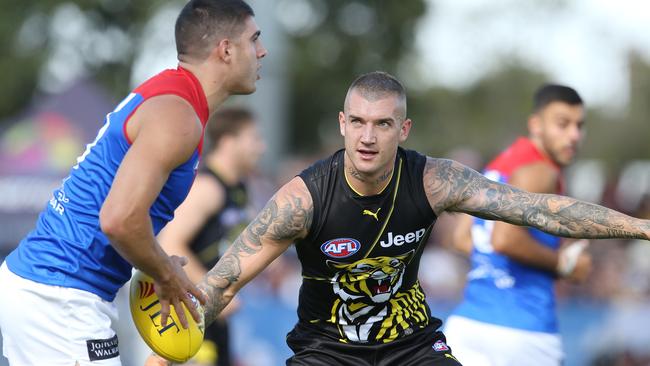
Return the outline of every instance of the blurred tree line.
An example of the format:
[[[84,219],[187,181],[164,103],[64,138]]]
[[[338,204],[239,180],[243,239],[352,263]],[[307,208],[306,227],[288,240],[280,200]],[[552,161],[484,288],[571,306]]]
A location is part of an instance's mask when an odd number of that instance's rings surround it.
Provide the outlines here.
[[[376,70],[385,70],[407,81],[410,68],[409,59],[414,57],[414,41],[417,22],[431,4],[424,0],[402,2],[386,0],[282,0],[279,4],[293,2],[308,6],[321,17],[318,23],[294,32],[287,31],[290,64],[287,68],[289,111],[290,153],[313,153],[325,146],[340,144],[336,122],[349,83],[361,73]],[[5,71],[0,83],[3,96],[0,100],[0,122],[18,113],[39,90],[38,86],[53,52],[62,52],[54,48],[52,15],[62,11],[67,4],[76,4],[76,11],[66,13],[82,17],[91,24],[94,31],[83,44],[75,45],[78,49],[70,54],[70,62],[81,66],[85,75],[98,79],[119,100],[129,89],[129,78],[135,55],[134,46],[142,33],[145,23],[167,0],[77,0],[73,1],[47,0],[14,2],[2,0],[3,10],[0,14],[0,40],[6,51],[0,55],[0,65]],[[531,95],[538,85],[548,80],[545,75],[513,62],[467,89],[455,90],[436,88],[409,90],[409,115],[414,121],[414,129],[407,146],[438,156],[443,156],[456,146],[473,147],[485,157],[491,156],[511,142],[516,136],[526,132],[525,121],[531,109]],[[650,124],[646,121],[650,110],[650,67],[639,56],[630,55],[632,96],[628,108],[621,113],[590,108],[588,114],[588,135],[582,157],[603,159],[613,169],[629,159],[650,159]],[[101,53],[106,41],[115,48],[115,52]]]
[[[163,0],[83,0],[67,1],[55,0],[38,0],[16,1],[2,0],[2,12],[0,12],[0,43],[4,45],[4,51],[0,56],[0,66],[4,71],[0,84],[4,96],[0,100],[0,120],[13,115],[29,104],[30,100],[38,90],[39,80],[43,78],[44,69],[54,52],[68,52],[70,65],[78,64],[85,70],[85,74],[98,80],[113,94],[120,98],[124,92],[128,91],[128,82],[135,53],[131,42],[123,40],[137,39],[142,31],[145,21],[149,19],[159,6],[167,2]],[[61,50],[56,48],[55,40],[57,33],[55,27],[61,23],[53,21],[53,15],[67,11],[72,26],[83,17],[83,22],[89,22],[93,31],[84,43],[71,45],[69,49]],[[119,47],[119,57],[101,56],[103,42],[111,40],[122,43]],[[70,11],[70,3],[81,12]],[[102,35],[116,35],[113,37],[99,38]]]

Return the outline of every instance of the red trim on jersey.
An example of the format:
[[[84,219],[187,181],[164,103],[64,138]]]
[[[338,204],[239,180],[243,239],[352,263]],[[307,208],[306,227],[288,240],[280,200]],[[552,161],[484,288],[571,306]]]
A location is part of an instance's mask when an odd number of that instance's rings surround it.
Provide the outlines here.
[[[199,81],[194,74],[180,66],[177,69],[181,72],[191,81],[194,87],[194,98],[191,102],[203,126],[205,126],[208,120],[209,116],[209,110],[206,95]]]
[[[197,101],[198,105],[193,105],[200,119],[201,123],[203,127],[198,147],[199,156],[202,156],[205,128],[208,121],[209,115],[209,110],[207,102],[207,98],[203,89],[199,81],[194,74],[178,65],[178,69],[183,72],[193,83],[198,92],[197,95],[198,99]]]
[[[209,117],[209,111],[206,96],[198,79],[189,71],[179,66],[177,69],[169,69],[165,70],[141,84],[133,92],[139,94],[144,98],[143,102],[152,97],[169,94],[178,96],[186,100],[193,108],[202,125],[202,137]],[[127,125],[131,116],[135,110],[126,119],[123,126],[123,132],[127,142],[132,143],[126,132]],[[198,146],[200,154],[202,151],[203,139],[201,139]]]
[[[529,138],[524,137],[520,137],[511,145],[491,162],[487,165],[486,170],[497,170],[508,178],[517,169],[523,166],[538,162],[543,162],[547,163],[559,172],[557,186],[556,188],[558,193],[564,193],[564,180],[562,175],[560,166],[551,160],[540,151]]]

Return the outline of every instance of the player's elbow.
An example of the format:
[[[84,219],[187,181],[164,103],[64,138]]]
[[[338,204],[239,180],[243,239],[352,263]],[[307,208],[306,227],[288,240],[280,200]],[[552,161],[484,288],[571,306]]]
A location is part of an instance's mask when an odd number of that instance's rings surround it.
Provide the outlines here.
[[[111,239],[121,236],[120,235],[124,230],[124,226],[123,222],[114,211],[103,207],[100,211],[99,218],[100,228],[103,233]]]
[[[128,216],[124,213],[117,209],[115,209],[109,206],[105,206],[100,210],[99,217],[100,230],[113,242],[118,242],[127,235],[132,229],[130,226]]]

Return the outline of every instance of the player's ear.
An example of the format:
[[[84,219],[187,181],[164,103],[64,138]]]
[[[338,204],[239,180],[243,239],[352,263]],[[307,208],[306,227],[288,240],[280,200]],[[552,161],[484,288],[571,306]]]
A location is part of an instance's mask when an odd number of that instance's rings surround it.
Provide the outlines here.
[[[528,130],[530,135],[533,136],[539,136],[542,132],[542,122],[540,117],[538,113],[534,113],[529,116],[528,121]]]
[[[412,121],[408,118],[406,118],[401,124],[400,128],[399,141],[400,143],[404,142],[408,138],[412,125]]]
[[[338,118],[339,120],[340,133],[344,138],[345,136],[345,129],[346,117],[344,113],[345,112],[340,111],[339,114]]]
[[[230,63],[232,59],[232,43],[226,37],[217,43],[216,47],[213,48],[211,55],[218,59],[219,59],[226,63]]]

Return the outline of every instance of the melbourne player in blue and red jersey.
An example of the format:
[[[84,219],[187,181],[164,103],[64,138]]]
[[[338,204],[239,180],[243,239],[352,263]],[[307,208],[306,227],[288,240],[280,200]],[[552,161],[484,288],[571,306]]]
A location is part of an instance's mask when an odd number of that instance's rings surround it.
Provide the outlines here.
[[[154,278],[161,305],[161,324],[167,323],[170,303],[179,309],[182,301],[190,308],[194,319],[200,317],[187,294],[191,294],[205,302],[205,296],[189,281],[182,268],[185,259],[166,256],[154,237],[173,216],[175,208],[185,199],[194,179],[201,154],[204,129],[210,115],[229,95],[253,93],[258,78],[259,60],[267,53],[261,43],[251,8],[241,0],[198,0],[187,3],[176,22],[176,39],[179,62],[178,69],[163,71],[133,90],[107,117],[95,140],[89,144],[42,212],[34,229],[7,258],[0,271],[2,297],[0,301],[0,325],[3,337],[3,352],[12,365],[120,365],[117,337],[110,326],[117,313],[112,302],[118,290],[130,277],[132,266],[136,266]],[[179,319],[185,327],[187,322],[183,312],[178,312]]]
[[[487,366],[524,364],[529,365],[560,365],[563,356],[555,312],[554,279],[559,275],[576,280],[584,279],[590,267],[589,256],[581,251],[585,243],[572,244],[569,249],[560,251],[560,238],[545,233],[537,229],[519,227],[503,223],[476,218],[471,222],[459,226],[458,243],[471,253],[471,269],[468,275],[464,299],[447,322],[446,333],[457,357],[468,365]],[[561,169],[572,161],[583,135],[582,131],[584,115],[582,100],[572,88],[556,85],[546,85],[538,90],[535,97],[535,110],[529,121],[529,138],[521,137],[491,162],[484,171],[484,175],[491,180],[510,184],[531,192],[564,194],[564,182]]]

